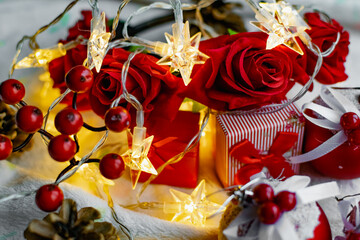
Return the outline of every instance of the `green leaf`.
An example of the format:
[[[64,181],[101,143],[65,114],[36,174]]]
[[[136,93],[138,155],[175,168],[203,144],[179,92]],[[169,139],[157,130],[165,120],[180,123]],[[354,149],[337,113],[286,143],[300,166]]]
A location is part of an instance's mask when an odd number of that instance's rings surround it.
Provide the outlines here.
[[[234,35],[240,33],[238,32],[237,32],[229,28],[227,30],[229,34],[230,35]]]
[[[129,46],[127,50],[131,52],[135,52],[138,48],[139,49],[143,48],[143,46]],[[145,49],[141,52],[147,54],[149,53],[149,51]]]
[[[206,108],[206,106],[200,103],[189,98],[186,98],[182,101],[185,103],[190,102],[192,103],[192,107],[191,111],[194,113],[198,113],[199,112],[205,108]]]

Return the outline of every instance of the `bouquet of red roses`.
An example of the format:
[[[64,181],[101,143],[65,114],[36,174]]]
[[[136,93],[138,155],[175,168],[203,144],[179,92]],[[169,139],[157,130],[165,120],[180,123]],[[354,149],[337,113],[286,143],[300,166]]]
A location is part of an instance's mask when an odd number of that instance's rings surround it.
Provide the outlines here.
[[[190,98],[216,110],[224,111],[255,108],[271,103],[280,102],[295,83],[306,84],[314,70],[318,57],[311,51],[297,38],[297,41],[303,51],[303,55],[298,54],[286,46],[280,45],[272,49],[266,49],[268,35],[262,32],[244,32],[231,35],[224,35],[201,41],[198,49],[209,57],[204,64],[195,65],[191,75],[192,80],[188,86],[184,86],[180,78],[172,74],[169,67],[157,64],[159,57],[145,53],[141,53],[135,56],[129,69],[127,88],[129,92],[139,99],[143,106],[148,124],[158,120],[172,121],[178,110],[184,98]],[[317,81],[324,84],[332,84],[347,80],[344,65],[348,53],[349,35],[336,20],[324,21],[320,13],[314,12],[303,15],[310,29],[305,31],[321,51],[326,51],[333,43],[337,41],[336,47],[329,56],[323,57],[323,63],[316,77]],[[94,72],[95,80],[91,90],[78,96],[78,106],[87,109],[91,108],[96,114],[103,116],[113,100],[122,95],[121,78],[122,68],[130,53],[129,49],[112,48],[106,55],[99,73]],[[49,69],[55,87],[65,91],[66,87],[64,80],[65,73],[74,66],[82,63],[86,58],[86,46],[79,44],[65,55],[50,62]],[[81,35],[88,38],[90,27],[91,11],[82,11],[83,19],[77,22],[74,27],[69,29],[69,35],[64,42],[72,40]],[[130,105],[124,103],[130,110]],[[67,96],[70,102],[71,96]]]

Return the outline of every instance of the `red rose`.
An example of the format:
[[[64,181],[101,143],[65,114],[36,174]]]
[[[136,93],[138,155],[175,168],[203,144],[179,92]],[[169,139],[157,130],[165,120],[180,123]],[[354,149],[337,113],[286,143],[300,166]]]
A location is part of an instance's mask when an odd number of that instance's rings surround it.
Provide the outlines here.
[[[192,81],[186,90],[185,95],[210,107],[219,110],[230,110],[248,107],[253,107],[263,105],[283,98],[290,86],[289,81],[292,74],[292,67],[291,58],[283,52],[281,47],[270,50],[266,50],[266,46],[267,34],[258,32],[249,32],[228,36],[223,36],[211,39],[201,42],[199,49],[210,57],[205,64],[194,68],[194,73]]]
[[[176,94],[184,86],[181,79],[171,74],[168,67],[157,65],[158,58],[142,53],[135,56],[130,65],[126,85],[128,92],[133,95],[141,102],[147,117],[151,117],[149,124],[159,124],[161,120],[172,120],[175,116],[183,99]],[[95,113],[101,116],[103,116],[114,100],[122,94],[121,75],[123,64],[128,58],[130,52],[122,49],[112,49],[105,58],[100,72],[96,75],[94,83],[90,93],[90,103]],[[127,108],[133,110],[130,104],[127,104]],[[126,103],[123,99],[121,102]]]
[[[311,37],[313,43],[319,47],[321,51],[325,51],[335,42],[337,38],[337,34],[340,33],[340,40],[337,45],[334,51],[327,57],[323,57],[323,64],[317,76],[316,75],[316,80],[323,84],[332,84],[346,80],[348,76],[346,75],[345,70],[344,64],[347,56],[349,52],[349,33],[343,30],[343,28],[336,20],[331,20],[331,23],[322,20],[319,13],[306,13],[304,17],[311,29],[306,31]],[[307,56],[299,56],[301,62],[301,58],[307,58],[307,66],[306,70],[309,75],[311,75],[315,66],[317,58],[308,48],[307,51]]]
[[[49,67],[50,77],[54,80],[53,88],[59,88],[62,94],[67,88],[64,80],[67,72],[73,67],[77,65],[82,65],[87,56],[87,46],[83,45],[79,45],[72,49],[68,50],[65,56],[53,60],[49,63]],[[78,94],[77,103],[77,107],[81,110],[85,110],[90,109],[88,97],[88,93],[82,93]],[[62,102],[66,104],[71,104],[73,95],[73,93],[69,93]]]
[[[67,72],[73,67],[77,65],[82,65],[87,56],[87,46],[83,45],[79,45],[72,49],[68,50],[65,56],[55,59],[49,63],[49,69],[50,75],[54,82],[53,87],[55,88],[59,88],[62,94],[67,88],[64,79]],[[65,43],[76,39],[80,35],[87,39],[89,38],[91,33],[90,30],[91,26],[92,12],[87,10],[81,11],[81,13],[83,18],[76,23],[73,27],[69,28],[68,33],[69,31],[68,37],[64,40],[59,41]],[[77,102],[77,106],[79,110],[86,110],[90,109],[89,101],[88,97],[88,93],[78,94]],[[65,99],[61,102],[67,104],[71,104],[73,95],[72,92],[65,97]]]

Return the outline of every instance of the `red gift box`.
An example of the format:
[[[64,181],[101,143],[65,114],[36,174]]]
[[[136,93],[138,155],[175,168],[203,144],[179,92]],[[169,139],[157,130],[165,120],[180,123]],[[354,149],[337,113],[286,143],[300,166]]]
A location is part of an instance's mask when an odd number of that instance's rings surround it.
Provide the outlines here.
[[[199,119],[200,115],[197,113],[179,111],[176,116],[175,120],[168,127],[164,127],[161,131],[157,130],[154,134],[154,140],[150,149],[148,156],[150,160],[156,169],[174,156],[180,153],[184,150],[188,143],[199,131]],[[153,183],[162,184],[174,186],[192,188],[196,187],[198,178],[199,156],[199,145],[198,145],[186,153],[182,160],[177,163],[169,165],[151,182]],[[139,182],[145,182],[151,175],[143,172],[140,177]]]
[[[294,145],[287,153],[291,156],[300,155],[302,148],[304,130],[304,122],[301,114],[296,105],[292,104],[281,110],[273,113],[261,114],[253,114],[241,115],[223,114],[217,116],[216,133],[216,170],[219,178],[225,187],[237,184],[236,175],[241,168],[248,167],[251,165],[245,165],[239,161],[239,157],[232,155],[233,149],[236,145],[242,144],[246,140],[250,142],[254,147],[250,149],[248,146],[245,154],[250,154],[249,159],[253,159],[253,154],[257,155],[268,154],[270,149],[279,133],[297,133],[298,135]],[[252,168],[255,167],[258,173],[265,164],[259,164],[259,161],[254,161]],[[296,174],[299,170],[299,166],[294,163],[291,167]],[[254,174],[253,169],[250,169],[249,174]],[[282,157],[282,152],[277,154]]]

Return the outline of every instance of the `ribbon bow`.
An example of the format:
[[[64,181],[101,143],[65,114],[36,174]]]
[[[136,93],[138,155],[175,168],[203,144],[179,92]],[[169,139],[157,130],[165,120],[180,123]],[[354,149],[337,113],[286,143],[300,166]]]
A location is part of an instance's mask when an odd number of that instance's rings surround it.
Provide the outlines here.
[[[299,240],[299,237],[297,233],[296,228],[290,221],[288,215],[291,212],[284,212],[276,223],[269,225],[261,223],[258,218],[257,213],[257,206],[251,204],[243,207],[244,208],[223,232],[228,240],[244,239],[249,240],[266,240],[270,239],[285,240],[289,239],[294,240]],[[296,193],[297,204],[297,208],[300,206],[334,196],[339,194],[339,189],[336,182],[325,183],[307,187],[310,182],[310,178],[306,176],[292,176],[286,180],[278,183],[274,188],[275,193],[286,190]],[[255,178],[245,186],[248,188],[255,185],[264,180],[264,179]],[[241,231],[239,231],[239,226],[241,226]]]
[[[281,175],[287,177],[294,175],[294,173],[286,159],[283,156],[283,154],[290,150],[294,145],[297,141],[298,137],[298,133],[288,132],[279,132],[274,140],[272,145],[266,155],[257,150],[251,142],[246,139],[238,143],[232,147],[230,151],[230,155],[234,157],[238,161],[243,165],[238,172],[239,178],[237,184],[243,185],[249,181],[252,175],[261,171],[265,166],[269,171],[271,176],[276,178]]]
[[[316,159],[325,155],[340,146],[348,140],[348,138],[345,132],[340,123],[341,116],[347,112],[353,112],[360,116],[360,112],[355,105],[340,93],[329,87],[323,87],[320,93],[321,98],[330,108],[322,106],[318,104],[312,103],[308,103],[303,106],[303,113],[306,118],[311,122],[316,125],[330,130],[334,130],[338,131],[337,133],[319,146],[311,151],[301,155],[290,158],[290,162],[295,164],[307,162]],[[321,119],[314,118],[305,113],[305,110],[310,109],[325,118]]]

